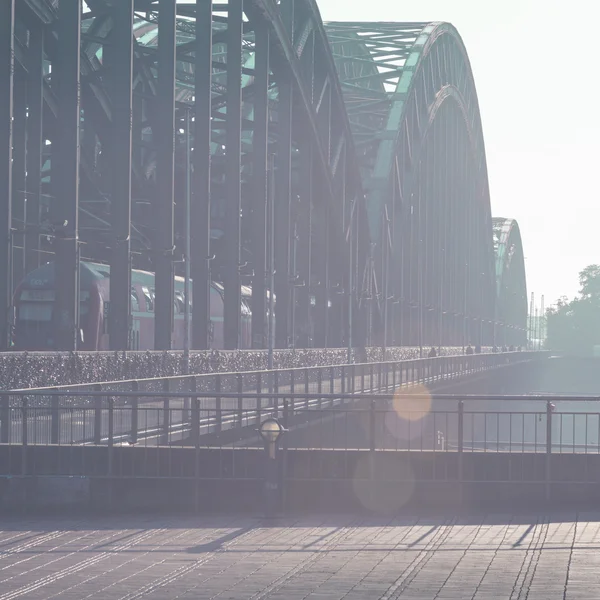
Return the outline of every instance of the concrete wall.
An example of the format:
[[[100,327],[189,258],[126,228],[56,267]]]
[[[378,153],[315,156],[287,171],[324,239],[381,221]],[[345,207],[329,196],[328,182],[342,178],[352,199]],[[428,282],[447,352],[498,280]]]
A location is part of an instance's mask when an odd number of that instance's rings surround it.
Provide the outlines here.
[[[465,453],[412,452],[309,450],[289,450],[286,457],[283,504],[288,512],[367,512],[387,515],[416,510],[499,510],[538,506],[548,500],[553,505],[583,508],[595,506],[600,497],[600,455],[552,455],[548,472],[545,454]],[[149,510],[262,512],[264,452],[258,449],[219,449],[116,447],[109,453],[106,448],[84,447],[31,447],[0,446],[0,506],[4,511],[60,509],[77,510]]]

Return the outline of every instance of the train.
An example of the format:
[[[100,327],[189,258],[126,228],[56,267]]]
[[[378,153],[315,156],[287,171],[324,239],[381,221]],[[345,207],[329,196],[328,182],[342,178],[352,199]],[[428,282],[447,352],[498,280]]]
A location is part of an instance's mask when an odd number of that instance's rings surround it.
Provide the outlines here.
[[[16,288],[13,300],[14,312],[12,343],[13,350],[26,351],[47,351],[56,349],[55,337],[56,323],[55,306],[56,292],[55,267],[52,261],[28,273]],[[79,351],[109,350],[108,317],[110,306],[110,269],[108,265],[87,261],[80,261],[80,336]],[[131,270],[131,313],[130,350],[153,350],[154,346],[155,275],[151,272],[135,269]],[[218,350],[224,347],[223,317],[224,311],[224,290],[222,284],[211,281],[210,300],[210,347]],[[185,302],[190,301],[190,313],[193,320],[193,297],[185,298],[184,277],[174,276],[174,316],[171,345],[172,349],[184,349],[184,320]],[[251,348],[251,287],[241,285],[240,326],[239,347]]]

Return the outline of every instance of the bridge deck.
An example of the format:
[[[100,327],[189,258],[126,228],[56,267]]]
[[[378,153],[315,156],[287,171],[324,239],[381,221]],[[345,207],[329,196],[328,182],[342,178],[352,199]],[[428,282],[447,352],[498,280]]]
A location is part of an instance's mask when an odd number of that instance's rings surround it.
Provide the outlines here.
[[[266,523],[248,517],[146,516],[0,519],[0,600],[61,598],[99,598],[113,600],[194,598],[273,599],[369,600],[377,598],[446,599],[527,597],[531,600],[540,599],[596,597],[600,575],[597,568],[597,548],[600,543],[600,512],[582,514],[497,514],[468,517],[384,518],[343,516],[288,518]]]

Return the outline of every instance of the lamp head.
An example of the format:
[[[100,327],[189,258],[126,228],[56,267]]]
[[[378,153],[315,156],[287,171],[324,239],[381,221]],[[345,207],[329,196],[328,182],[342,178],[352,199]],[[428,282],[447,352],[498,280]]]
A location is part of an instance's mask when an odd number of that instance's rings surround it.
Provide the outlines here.
[[[276,443],[279,438],[284,431],[284,429],[277,419],[273,418],[268,418],[260,424],[259,431],[262,439],[267,443],[272,444]]]

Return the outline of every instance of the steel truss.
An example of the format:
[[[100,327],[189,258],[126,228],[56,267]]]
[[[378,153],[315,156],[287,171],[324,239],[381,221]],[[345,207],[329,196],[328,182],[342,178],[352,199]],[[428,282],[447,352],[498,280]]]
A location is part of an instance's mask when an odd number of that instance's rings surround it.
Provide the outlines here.
[[[364,299],[371,303],[369,313],[385,322],[383,344],[428,346],[491,343],[493,335],[495,285],[490,206],[484,144],[476,91],[466,51],[457,30],[445,23],[333,23],[326,25],[344,92],[365,183],[370,233],[373,248]]]
[[[497,345],[510,346],[524,346],[527,342],[527,302],[526,279],[523,248],[520,231],[518,224],[514,219],[493,218],[494,244],[496,259],[497,292],[496,315],[497,332],[495,337]]]
[[[385,344],[447,345],[491,340],[496,322],[494,263],[485,154],[475,89],[466,53],[457,32],[448,24],[322,24],[315,0],[200,0],[182,5],[173,0],[87,0],[88,9],[81,13],[82,0],[19,0],[0,3],[0,81],[9,83],[0,90],[0,170],[0,211],[8,218],[0,236],[0,264],[10,266],[0,274],[7,293],[0,296],[0,313],[9,316],[12,286],[26,272],[56,255],[61,349],[77,348],[78,298],[77,263],[82,257],[111,263],[110,337],[113,349],[128,348],[131,266],[157,272],[155,348],[170,349],[173,312],[173,272],[183,272],[186,112],[190,110],[192,147],[191,264],[194,304],[192,347],[208,348],[210,279],[222,281],[225,288],[225,344],[229,349],[239,346],[240,283],[252,286],[253,346],[266,346],[267,238],[267,198],[275,198],[275,245],[276,343],[277,347]]]

